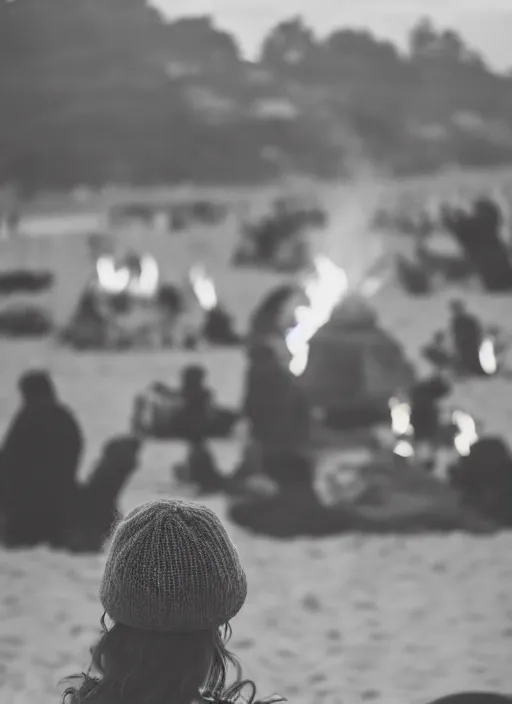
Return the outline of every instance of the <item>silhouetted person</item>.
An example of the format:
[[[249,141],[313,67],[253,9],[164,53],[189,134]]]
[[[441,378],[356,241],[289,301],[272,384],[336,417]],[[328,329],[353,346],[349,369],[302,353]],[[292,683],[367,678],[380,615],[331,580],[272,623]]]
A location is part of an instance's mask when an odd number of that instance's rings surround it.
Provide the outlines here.
[[[62,337],[64,341],[79,349],[98,348],[104,347],[109,337],[109,327],[110,323],[104,309],[101,304],[100,297],[93,287],[87,287],[79,301],[72,320],[67,328],[63,332]]]
[[[482,197],[474,202],[474,225],[472,229],[473,248],[479,262],[481,274],[486,288],[491,291],[506,291],[512,289],[512,266],[508,252],[501,236],[503,221],[503,214],[499,205],[489,197]]]
[[[410,394],[411,410],[410,422],[414,429],[415,439],[419,441],[432,441],[438,436],[440,428],[440,414],[439,401],[443,397],[450,391],[450,386],[441,376],[434,376],[416,383],[413,387]]]
[[[512,457],[510,451],[501,438],[497,437],[488,437],[477,440],[471,448],[469,456],[460,458],[458,462],[450,468],[449,475],[452,485],[459,490],[467,503],[480,511],[491,519],[504,526],[512,526]]]
[[[233,498],[228,509],[228,517],[239,526],[257,534],[280,538],[324,536],[346,533],[351,527],[351,512],[341,507],[332,508],[323,506],[318,500],[313,487],[313,468],[307,458],[290,457],[281,459],[280,467],[265,467],[265,474],[271,474],[276,484],[276,491],[273,496],[248,494]]]
[[[197,486],[201,494],[206,494],[220,491],[224,485],[224,480],[217,468],[215,460],[205,441],[199,441],[189,444],[187,457],[185,464],[185,475],[188,480]]]
[[[229,346],[235,345],[240,343],[240,336],[234,331],[232,319],[228,312],[221,306],[217,305],[207,313],[203,333],[206,340],[213,344]]]
[[[112,437],[103,447],[102,455],[85,484],[78,490],[76,510],[73,517],[73,527],[66,545],[75,552],[99,552],[121,515],[118,506],[118,501],[124,487],[137,468],[141,443],[139,439],[133,436]]]
[[[430,362],[434,367],[440,371],[446,370],[453,365],[453,356],[447,348],[446,339],[446,335],[443,331],[439,331],[434,334],[432,341],[422,349],[422,356]]]
[[[250,351],[243,412],[250,424],[251,438],[259,447],[263,465],[267,474],[271,473],[273,478],[287,462],[308,454],[310,447],[312,424],[312,410],[308,400],[296,377],[287,369],[285,361],[279,358],[279,354],[270,344],[261,343],[252,347]]]
[[[499,205],[489,198],[481,197],[474,202],[471,211],[466,211],[456,208],[445,208],[443,216],[444,225],[453,235],[465,252],[479,275],[485,288],[490,291],[503,291],[512,289],[512,267],[508,252],[501,238],[501,232],[503,216]]]
[[[55,546],[62,545],[68,523],[70,507],[76,496],[76,475],[83,445],[81,430],[71,411],[59,402],[51,379],[44,371],[33,371],[24,375],[19,383],[23,404],[7,432],[0,456],[0,464],[3,476],[2,485],[5,516],[5,542],[12,546],[34,545],[41,542],[48,542]]]
[[[456,300],[451,303],[451,310],[452,314],[451,318],[450,327],[457,360],[462,371],[467,373],[480,375],[483,374],[479,356],[481,344],[483,339],[483,332],[482,327],[478,319],[473,315],[468,312],[465,306],[461,301]]]
[[[175,316],[184,311],[184,304],[183,295],[179,288],[171,284],[163,284],[158,291],[157,297],[158,303],[169,315]]]
[[[212,412],[212,394],[205,384],[206,373],[203,367],[196,365],[189,365],[183,370],[181,382],[181,395],[183,404],[182,409],[182,417],[184,425],[184,432],[186,439],[192,442],[203,440],[207,434]]]
[[[182,375],[181,393],[183,402],[182,417],[184,424],[184,437],[188,442],[187,458],[185,464],[187,478],[194,483],[198,484],[203,492],[215,491],[218,487],[217,479],[220,476],[216,468],[214,459],[207,446],[207,439],[212,433],[214,418],[214,411],[211,391],[206,387],[205,382],[206,373],[203,367],[195,365],[190,365],[185,368]]]

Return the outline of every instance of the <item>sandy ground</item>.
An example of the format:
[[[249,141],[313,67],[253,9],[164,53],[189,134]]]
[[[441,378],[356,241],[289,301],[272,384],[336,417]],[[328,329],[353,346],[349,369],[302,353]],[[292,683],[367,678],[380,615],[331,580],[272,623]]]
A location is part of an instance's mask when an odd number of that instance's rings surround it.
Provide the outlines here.
[[[348,536],[321,540],[296,540],[285,543],[250,536],[228,525],[246,567],[250,587],[247,605],[233,623],[233,650],[239,654],[247,676],[255,679],[262,696],[278,692],[294,703],[334,704],[367,701],[412,704],[461,688],[486,688],[512,691],[510,656],[512,652],[512,534],[481,538],[456,534],[446,537],[385,538]],[[98,632],[101,609],[96,596],[104,558],[70,556],[41,549],[0,554],[0,702],[7,704],[54,704],[59,701],[59,679],[88,667],[90,648]],[[29,365],[46,365],[53,373],[63,398],[78,411],[88,440],[85,473],[108,435],[126,430],[134,394],[154,379],[176,382],[182,364],[192,356],[177,352],[112,355],[74,354],[48,343],[15,343],[0,341],[0,432],[4,430],[16,403],[16,378]],[[375,299],[384,326],[399,334],[412,358],[431,333],[445,323],[447,292],[427,300],[409,300],[391,287]],[[501,433],[512,443],[512,381],[497,379],[467,383],[456,391],[454,401],[483,419],[488,431]],[[170,467],[185,451],[180,444],[149,443],[143,453],[141,466],[122,500],[125,510],[145,500],[171,493]],[[239,402],[244,362],[239,351],[200,351],[191,355],[209,368],[212,385],[222,403]],[[269,284],[269,277],[251,278],[238,273],[224,289],[226,302],[242,318]],[[504,297],[486,298],[478,293],[467,294],[468,301],[488,320],[512,327],[512,301]],[[215,453],[226,470],[235,463],[239,449],[236,440],[215,443]],[[208,501],[223,517],[225,508],[221,498]]]

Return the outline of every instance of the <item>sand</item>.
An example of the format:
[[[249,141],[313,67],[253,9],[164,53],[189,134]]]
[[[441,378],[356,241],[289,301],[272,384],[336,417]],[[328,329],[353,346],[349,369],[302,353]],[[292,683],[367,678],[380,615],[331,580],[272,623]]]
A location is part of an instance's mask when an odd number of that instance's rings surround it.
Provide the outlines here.
[[[341,537],[283,542],[253,537],[228,524],[247,571],[250,589],[246,606],[233,622],[232,649],[240,655],[245,674],[256,681],[260,696],[280,693],[296,704],[349,704],[366,701],[412,704],[461,688],[484,688],[512,691],[512,593],[512,534],[481,538],[462,535],[411,537]],[[104,556],[72,556],[41,549],[0,553],[0,702],[7,704],[54,704],[60,700],[59,679],[88,667],[89,649],[98,633],[101,610],[97,597]],[[76,354],[56,347],[52,342],[0,342],[0,429],[2,433],[16,404],[16,378],[28,366],[42,363],[51,369],[63,399],[79,413],[87,438],[86,472],[107,436],[127,430],[133,396],[152,380],[176,381],[183,362],[193,359],[203,362],[210,372],[211,383],[222,403],[239,402],[244,361],[239,351],[217,351],[110,354]],[[384,325],[401,336],[412,359],[431,333],[445,323],[448,291],[427,300],[408,299],[392,285],[374,300]],[[501,379],[472,381],[458,387],[453,401],[483,419],[488,432],[498,432],[512,442],[512,382]],[[170,467],[185,451],[179,443],[147,443],[139,469],[123,497],[124,510],[157,496],[177,495],[171,485]],[[222,282],[226,302],[243,318],[269,285],[270,277],[250,278],[237,273],[230,286]],[[476,311],[512,330],[512,302],[505,297],[487,297],[475,291],[464,295]],[[235,464],[239,450],[237,439],[214,443],[218,460],[227,470]],[[225,502],[218,497],[207,502],[223,517]]]

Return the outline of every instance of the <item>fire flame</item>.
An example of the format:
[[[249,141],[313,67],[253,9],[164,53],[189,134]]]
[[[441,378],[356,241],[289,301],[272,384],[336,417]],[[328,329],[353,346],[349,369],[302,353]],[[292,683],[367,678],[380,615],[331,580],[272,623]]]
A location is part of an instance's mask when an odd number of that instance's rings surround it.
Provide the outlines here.
[[[411,443],[406,440],[400,440],[396,445],[393,451],[396,455],[405,459],[412,458],[415,454],[414,449]]]
[[[411,408],[410,404],[406,402],[402,402],[395,398],[391,398],[389,402],[389,406],[391,414],[391,424],[393,433],[398,437],[407,436],[413,436],[414,430],[410,422],[411,416]]]
[[[200,266],[194,266],[189,273],[189,279],[195,294],[201,307],[206,311],[212,311],[217,305],[218,301],[214,283],[212,279],[207,275],[204,269]]]
[[[152,297],[155,293],[158,287],[159,279],[159,273],[158,266],[154,258],[148,255],[143,257],[141,261],[141,274],[137,277],[133,276],[129,268],[125,266],[117,268],[113,257],[106,255],[100,257],[97,261],[96,268],[98,280],[100,288],[108,293],[113,294],[128,293],[138,297]]]
[[[109,293],[116,294],[124,292],[128,286],[130,278],[130,271],[126,268],[117,269],[115,265],[114,258],[109,256],[103,256],[97,259],[96,268],[99,285],[101,289]]]
[[[460,410],[457,410],[452,412],[452,421],[456,428],[456,434],[454,438],[454,442],[455,448],[459,454],[464,457],[467,457],[470,453],[472,445],[479,439],[476,428],[476,424],[472,416]]]
[[[348,282],[345,271],[336,265],[327,257],[320,255],[314,259],[315,273],[305,282],[304,291],[309,301],[309,306],[298,306],[295,312],[296,324],[286,335],[286,344],[292,357],[289,367],[291,373],[295,376],[302,376],[307,366],[309,355],[309,343],[318,330],[328,322],[334,309],[347,290]]]
[[[498,363],[495,351],[495,346],[493,338],[490,336],[486,336],[482,341],[479,351],[479,359],[481,367],[484,373],[490,376],[496,373],[498,369]]]

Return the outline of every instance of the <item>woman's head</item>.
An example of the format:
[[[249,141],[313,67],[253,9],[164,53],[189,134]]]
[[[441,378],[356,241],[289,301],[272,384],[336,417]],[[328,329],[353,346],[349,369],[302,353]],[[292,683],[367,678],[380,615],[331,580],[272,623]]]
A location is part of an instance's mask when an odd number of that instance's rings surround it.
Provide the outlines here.
[[[235,548],[216,514],[210,509],[197,503],[174,500],[160,500],[142,505],[129,513],[114,533],[100,589],[100,599],[108,615],[116,622],[127,626],[161,632],[188,633],[216,628],[228,622],[242,608],[247,592],[247,581]]]
[[[191,704],[203,692],[217,699],[231,697],[247,683],[241,682],[238,663],[225,647],[230,631],[229,622],[243,606],[247,592],[246,578],[235,548],[216,514],[201,504],[176,500],[162,500],[145,504],[131,511],[117,527],[112,540],[100,589],[100,599],[107,615],[115,624],[108,629],[103,619],[104,632],[93,653],[93,664],[101,677],[97,680],[88,678],[79,690],[67,690],[72,702],[100,704]],[[226,674],[229,663],[235,666],[237,677],[234,685],[226,690]]]
[[[28,404],[35,403],[39,401],[54,401],[56,397],[55,387],[48,373],[43,370],[32,370],[22,375],[19,380],[18,387],[24,403]]]

